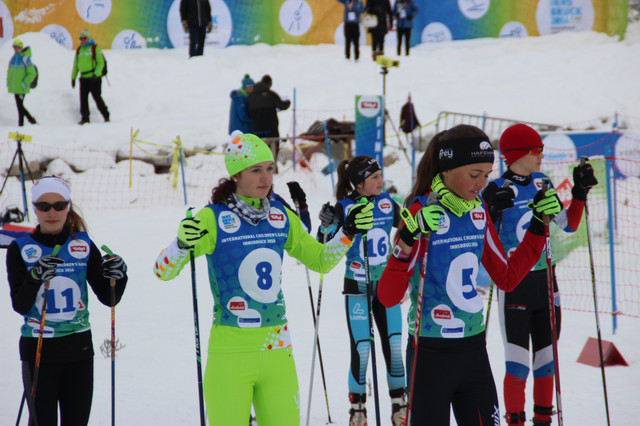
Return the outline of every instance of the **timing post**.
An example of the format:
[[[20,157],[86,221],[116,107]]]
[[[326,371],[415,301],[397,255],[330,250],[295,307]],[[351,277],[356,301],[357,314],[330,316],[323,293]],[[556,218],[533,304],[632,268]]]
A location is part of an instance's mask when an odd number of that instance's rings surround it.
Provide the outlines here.
[[[399,67],[400,61],[383,55],[378,55],[375,59],[377,64],[381,67],[380,73],[382,76],[383,115],[383,144],[386,144],[386,129],[385,131],[386,123],[386,118],[388,114],[386,108],[386,77],[389,72],[389,68],[395,67]]]

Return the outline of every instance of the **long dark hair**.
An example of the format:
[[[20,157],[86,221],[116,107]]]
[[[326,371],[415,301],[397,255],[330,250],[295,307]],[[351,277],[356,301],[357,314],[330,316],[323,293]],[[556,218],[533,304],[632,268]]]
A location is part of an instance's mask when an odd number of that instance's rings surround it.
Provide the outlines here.
[[[233,179],[229,178],[223,178],[219,180],[218,185],[212,189],[212,193],[211,202],[213,204],[225,201],[231,194],[235,193],[237,187],[236,183]]]
[[[350,167],[354,167],[364,163],[372,158],[368,156],[357,156],[350,160],[344,160],[340,162],[337,168],[337,176],[338,178],[336,186],[336,196],[337,200],[341,200],[349,196],[356,189],[348,177],[347,171]]]
[[[410,193],[405,201],[405,205],[409,205],[415,197],[425,194],[430,190],[432,181],[436,175],[440,172],[438,161],[438,145],[440,141],[476,137],[486,137],[486,134],[478,127],[466,124],[460,124],[448,130],[442,131],[436,134],[429,143],[418,165],[416,173],[417,179]]]

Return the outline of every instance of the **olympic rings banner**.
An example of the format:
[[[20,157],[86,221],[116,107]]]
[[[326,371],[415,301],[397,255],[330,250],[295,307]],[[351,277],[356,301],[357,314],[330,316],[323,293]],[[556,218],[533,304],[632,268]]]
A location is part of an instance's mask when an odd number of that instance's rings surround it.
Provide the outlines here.
[[[188,43],[188,37],[182,30],[179,12],[179,0],[0,0],[0,45],[26,32],[44,32],[69,49],[77,48],[79,32],[86,28],[102,47],[115,49],[183,47]],[[484,37],[518,37],[544,35],[561,31],[585,31],[590,30],[623,36],[627,26],[628,0],[418,0],[419,14],[415,17],[411,40],[412,44]],[[257,43],[278,44],[282,43],[310,45],[324,43],[343,43],[343,5],[336,0],[209,0],[212,8],[213,31],[207,35],[207,45],[221,48],[236,44],[249,45]]]

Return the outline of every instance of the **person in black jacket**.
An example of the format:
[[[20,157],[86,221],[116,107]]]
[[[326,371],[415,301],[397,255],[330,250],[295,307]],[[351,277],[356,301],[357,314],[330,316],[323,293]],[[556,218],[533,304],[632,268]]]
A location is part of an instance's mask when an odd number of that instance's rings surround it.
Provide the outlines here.
[[[209,0],[181,0],[180,7],[180,15],[184,31],[189,33],[190,44],[189,45],[189,56],[202,56],[203,52],[206,34],[212,31],[213,25],[212,26],[211,8]]]
[[[375,62],[376,57],[384,54],[384,40],[389,28],[391,28],[392,16],[392,10],[389,0],[368,0],[366,8],[366,12],[377,17],[377,24],[375,27],[369,28],[372,40],[372,57]]]
[[[263,139],[270,147],[274,154],[274,160],[276,163],[276,173],[277,171],[277,159],[279,151],[279,124],[277,112],[288,109],[291,103],[290,100],[282,100],[278,94],[270,89],[272,84],[272,78],[268,75],[264,75],[261,81],[254,85],[254,91],[249,95],[248,102],[248,111],[252,121],[253,133]]]
[[[101,257],[100,251],[87,234],[85,222],[74,209],[70,196],[70,189],[65,180],[50,176],[42,178],[32,186],[32,199],[39,224],[33,233],[16,239],[8,247],[6,261],[12,308],[25,318],[20,333],[19,351],[22,367],[24,389],[30,414],[30,425],[36,424],[41,426],[58,425],[58,411],[61,425],[88,425],[92,401],[94,356],[88,306],[88,287],[90,286],[100,302],[108,306],[119,303],[127,282],[126,265],[119,255]]]

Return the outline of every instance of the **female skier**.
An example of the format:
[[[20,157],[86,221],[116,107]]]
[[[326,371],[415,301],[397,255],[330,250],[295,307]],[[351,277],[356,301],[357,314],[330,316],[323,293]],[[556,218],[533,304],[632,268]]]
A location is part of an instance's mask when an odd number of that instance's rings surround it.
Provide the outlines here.
[[[385,308],[375,296],[375,289],[389,257],[390,231],[401,222],[399,207],[389,194],[382,192],[383,182],[382,171],[377,161],[367,156],[357,156],[350,161],[344,160],[337,167],[338,179],[336,189],[337,205],[330,209],[328,202],[323,208],[325,214],[320,214],[325,226],[329,223],[334,223],[341,227],[352,206],[357,205],[362,197],[374,204],[374,226],[367,233],[370,288],[366,289],[365,264],[362,237],[358,235],[346,256],[346,267],[344,283],[345,309],[350,341],[350,365],[348,378],[350,409],[350,426],[364,426],[367,422],[365,403],[366,399],[366,374],[370,348],[370,326],[367,311],[367,294],[372,297],[371,303],[372,313],[378,327],[383,352],[387,368],[387,379],[392,405],[392,424],[396,426],[403,425],[406,415],[405,380],[401,346],[402,319],[400,305]],[[335,211],[335,217],[331,217],[330,210]],[[317,237],[322,238],[324,228]]]
[[[538,192],[534,201],[534,214],[523,241],[508,260],[479,195],[493,167],[494,153],[488,137],[479,128],[468,125],[459,125],[435,135],[418,165],[417,180],[408,199],[410,216],[403,215],[405,222],[378,286],[378,297],[386,307],[393,306],[401,300],[407,288],[411,284],[411,306],[408,317],[410,335],[419,333],[418,347],[414,348],[412,336],[408,341],[407,364],[411,366],[416,355],[415,371],[409,368],[411,425],[449,425],[451,407],[459,425],[479,425],[500,424],[498,399],[485,345],[485,331],[482,311],[483,302],[476,290],[476,281],[480,260],[500,289],[511,291],[539,258],[544,243],[542,214],[556,214],[561,210],[554,189]],[[425,205],[430,191],[441,196],[437,204]],[[416,239],[422,233],[430,233],[430,240]],[[416,312],[421,305],[423,314],[419,317]],[[423,267],[424,279],[419,279]]]
[[[89,318],[87,281],[102,304],[112,306],[110,280],[115,279],[115,303],[119,302],[127,282],[126,265],[120,256],[101,257],[99,250],[88,236],[85,222],[75,210],[70,198],[70,188],[66,181],[57,177],[43,177],[32,186],[31,194],[38,225],[32,234],[14,240],[7,250],[7,270],[13,309],[24,316],[19,347],[22,366],[24,390],[30,413],[30,424],[45,426],[58,424],[58,409],[62,425],[87,425],[89,421],[93,389],[93,346]],[[41,346],[38,350],[41,321],[45,317]],[[60,246],[58,252],[54,253],[55,246]],[[43,313],[43,300],[47,300]],[[36,369],[36,358],[40,363]]]
[[[543,255],[514,291],[509,293],[500,290],[498,294],[500,319],[505,349],[506,373],[504,379],[504,399],[507,424],[524,424],[526,419],[525,410],[525,392],[526,380],[529,373],[529,339],[531,339],[533,355],[533,424],[547,425],[551,424],[554,379],[553,344],[550,319],[546,255],[543,250]],[[531,213],[527,205],[531,202],[547,176],[540,172],[544,146],[540,135],[532,128],[524,124],[516,124],[506,129],[500,139],[500,152],[505,157],[508,169],[501,177],[489,183],[483,192],[483,197],[489,208],[494,224],[501,223],[499,237],[508,254],[521,241],[523,225],[529,222]],[[569,207],[561,211],[553,220],[564,232],[576,232],[581,219],[587,194],[591,187],[597,184],[593,168],[588,162],[573,169],[574,185],[572,191],[573,199]],[[501,189],[506,178],[515,184],[514,207],[500,213],[494,208],[496,195]],[[557,337],[560,332],[560,297],[554,297]],[[553,274],[554,296],[558,293],[557,283]]]
[[[282,263],[284,250],[314,271],[327,272],[333,268],[348,249],[354,236],[371,228],[373,203],[361,204],[351,211],[342,230],[324,246],[303,230],[299,217],[279,202],[269,199],[275,166],[272,152],[262,140],[251,134],[243,134],[232,140],[225,154],[225,166],[231,178],[221,180],[213,190],[211,202],[193,217],[184,219],[178,229],[178,237],[158,257],[154,270],[159,279],[169,280],[177,276],[189,259],[189,250],[193,250],[195,256],[206,255],[209,269],[209,280],[214,299],[214,319],[210,335],[204,381],[204,392],[210,425],[245,426],[253,403],[258,424],[269,426],[291,426],[300,424],[298,385],[281,284]]]

